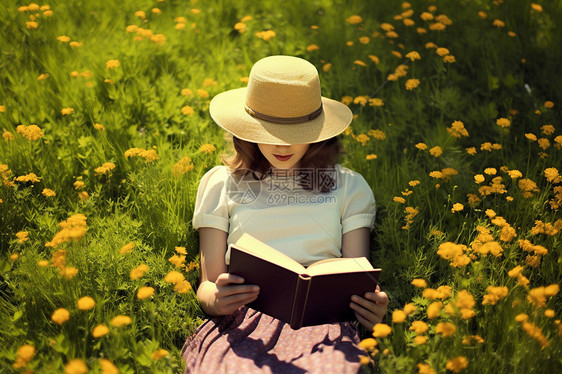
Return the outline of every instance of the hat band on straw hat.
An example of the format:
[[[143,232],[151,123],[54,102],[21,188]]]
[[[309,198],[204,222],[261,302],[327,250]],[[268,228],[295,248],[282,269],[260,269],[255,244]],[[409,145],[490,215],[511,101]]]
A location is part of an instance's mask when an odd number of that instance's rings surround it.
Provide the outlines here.
[[[307,122],[312,120],[316,118],[323,112],[323,108],[322,103],[319,108],[313,112],[307,115],[295,117],[280,117],[272,116],[255,111],[250,108],[246,104],[245,109],[248,114],[255,118],[274,123],[281,124],[297,124]]]

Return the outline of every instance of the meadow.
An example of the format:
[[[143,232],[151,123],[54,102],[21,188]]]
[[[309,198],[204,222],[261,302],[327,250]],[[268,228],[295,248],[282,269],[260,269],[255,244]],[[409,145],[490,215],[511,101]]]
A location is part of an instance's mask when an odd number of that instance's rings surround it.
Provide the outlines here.
[[[562,1],[494,0],[328,1],[125,0],[119,1],[58,0],[39,4],[7,0],[0,7],[0,363],[2,373],[181,373],[181,349],[185,340],[206,318],[195,297],[199,276],[198,236],[190,224],[199,178],[233,149],[208,114],[209,101],[221,91],[245,86],[252,64],[267,55],[284,54],[306,58],[319,69],[323,95],[346,103],[354,113],[353,123],[340,137],[346,152],[339,162],[361,173],[372,187],[379,208],[373,233],[371,263],[383,269],[380,280],[390,299],[388,315],[373,331],[361,330],[365,369],[382,373],[555,373],[562,365],[561,297],[562,254],[562,135],[560,128],[562,97]]]

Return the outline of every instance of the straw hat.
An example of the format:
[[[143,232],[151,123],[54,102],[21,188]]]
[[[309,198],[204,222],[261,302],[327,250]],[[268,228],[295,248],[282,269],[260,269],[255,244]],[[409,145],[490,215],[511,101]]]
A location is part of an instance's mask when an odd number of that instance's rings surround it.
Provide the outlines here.
[[[332,138],[345,130],[352,120],[352,112],[345,104],[322,96],[318,73],[314,65],[303,59],[290,56],[271,56],[262,59],[255,63],[251,70],[247,87],[226,91],[214,97],[210,104],[210,114],[214,121],[221,127],[240,139],[255,143],[274,144],[282,145],[312,143]]]

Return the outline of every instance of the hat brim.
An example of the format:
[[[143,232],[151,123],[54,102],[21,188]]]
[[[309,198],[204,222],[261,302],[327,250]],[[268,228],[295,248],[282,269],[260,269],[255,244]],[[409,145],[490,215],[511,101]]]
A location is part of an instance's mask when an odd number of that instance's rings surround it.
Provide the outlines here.
[[[353,116],[351,111],[345,104],[322,96],[323,111],[317,118],[303,123],[293,124],[282,124],[270,122],[256,118],[246,112],[245,107],[247,87],[222,92],[213,98],[209,109],[212,119],[221,127],[238,138],[249,142],[276,145],[305,144],[319,142],[333,137],[343,132],[350,124]]]

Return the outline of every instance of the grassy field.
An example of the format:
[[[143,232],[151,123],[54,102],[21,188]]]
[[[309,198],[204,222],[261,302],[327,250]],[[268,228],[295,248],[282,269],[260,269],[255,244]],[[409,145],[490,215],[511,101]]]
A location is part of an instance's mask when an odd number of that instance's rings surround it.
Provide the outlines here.
[[[348,104],[356,117],[341,139],[346,151],[339,163],[361,173],[372,187],[378,205],[377,224],[372,236],[372,263],[382,268],[381,283],[391,300],[386,320],[371,332],[361,332],[370,371],[389,373],[512,373],[555,372],[562,364],[561,300],[558,285],[561,279],[562,134],[560,130],[562,95],[562,2],[558,1],[371,1],[198,1],[194,0],[50,1],[48,5],[6,0],[0,8],[0,265],[0,372],[134,373],[182,372],[181,345],[205,318],[194,293],[199,277],[197,236],[190,224],[199,178],[231,150],[207,112],[210,99],[221,91],[244,86],[253,63],[267,55],[284,54],[306,58],[318,67],[324,95]]]

